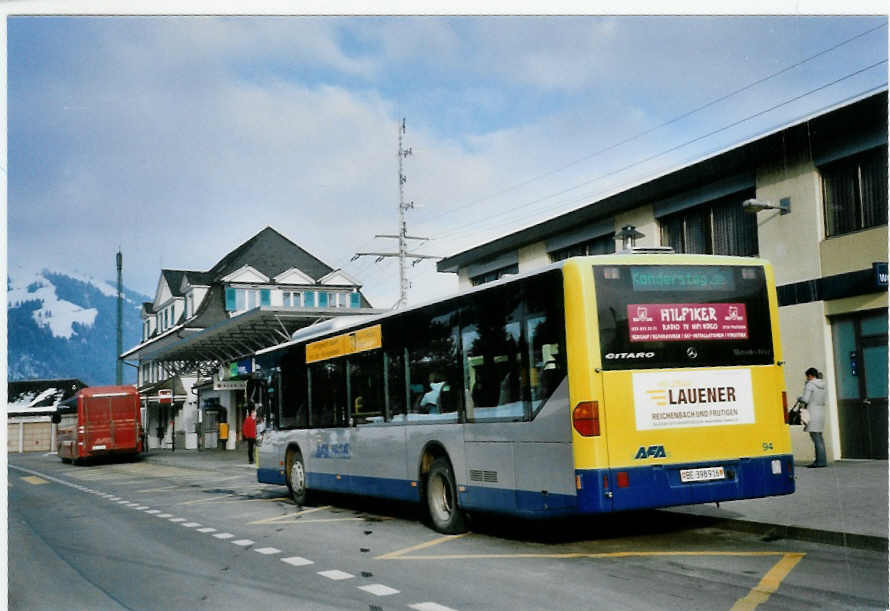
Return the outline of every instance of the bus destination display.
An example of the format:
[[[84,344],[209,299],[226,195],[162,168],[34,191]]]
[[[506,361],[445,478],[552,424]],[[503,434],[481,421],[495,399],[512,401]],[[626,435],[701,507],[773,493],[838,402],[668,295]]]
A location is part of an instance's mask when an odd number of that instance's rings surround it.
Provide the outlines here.
[[[745,303],[675,303],[673,304],[627,304],[627,313],[630,342],[673,341],[716,340],[748,340],[748,327]]]
[[[654,266],[636,266],[631,269],[632,286],[634,291],[730,291],[735,289],[734,277],[730,270],[711,267],[697,266],[678,267]]]

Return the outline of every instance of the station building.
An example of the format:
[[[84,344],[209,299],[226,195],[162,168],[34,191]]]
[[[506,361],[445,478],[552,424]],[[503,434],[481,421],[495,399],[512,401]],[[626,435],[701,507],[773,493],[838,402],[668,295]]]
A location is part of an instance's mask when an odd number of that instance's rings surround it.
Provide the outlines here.
[[[258,350],[288,341],[296,329],[337,316],[376,313],[361,292],[361,285],[339,269],[334,269],[272,228],[267,227],[223,257],[208,271],[161,269],[154,300],[142,304],[143,340],[119,356],[138,369],[138,386],[143,404],[143,419],[147,448],[220,448],[236,450],[241,424],[249,406],[263,408],[262,386],[253,380],[253,354]]]
[[[616,234],[629,225],[640,234],[636,246],[671,246],[675,252],[763,257],[773,264],[776,279],[786,387],[791,401],[802,392],[805,370],[812,366],[824,373],[830,395],[825,434],[829,458],[887,458],[888,419],[887,278],[888,244],[888,98],[885,90],[791,124],[589,204],[445,258],[437,264],[438,271],[456,273],[461,289],[493,280],[507,274],[522,273],[571,256],[613,253],[616,249]],[[798,460],[813,460],[813,445],[801,426],[792,426],[792,444]],[[743,202],[753,199],[771,208],[743,207]]]

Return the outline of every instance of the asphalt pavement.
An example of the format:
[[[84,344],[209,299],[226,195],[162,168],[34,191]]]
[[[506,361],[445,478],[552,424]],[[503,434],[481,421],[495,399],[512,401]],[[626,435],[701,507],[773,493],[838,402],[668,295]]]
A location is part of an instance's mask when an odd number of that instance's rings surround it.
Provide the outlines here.
[[[801,464],[795,466],[796,490],[792,495],[698,505],[674,507],[664,510],[707,519],[715,525],[730,529],[763,534],[768,537],[793,539],[879,551],[888,551],[888,466],[887,460],[839,460],[824,468],[810,469]],[[144,461],[190,468],[221,470],[257,468],[247,463],[246,448],[236,451],[212,450],[152,450],[144,455]]]

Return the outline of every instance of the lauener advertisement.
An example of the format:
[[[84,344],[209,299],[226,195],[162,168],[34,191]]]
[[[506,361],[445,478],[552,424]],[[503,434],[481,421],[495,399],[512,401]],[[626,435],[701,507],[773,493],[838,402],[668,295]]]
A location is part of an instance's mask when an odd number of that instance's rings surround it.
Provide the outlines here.
[[[637,430],[746,424],[755,423],[751,376],[749,370],[725,370],[719,371],[661,372],[633,373],[634,403]]]

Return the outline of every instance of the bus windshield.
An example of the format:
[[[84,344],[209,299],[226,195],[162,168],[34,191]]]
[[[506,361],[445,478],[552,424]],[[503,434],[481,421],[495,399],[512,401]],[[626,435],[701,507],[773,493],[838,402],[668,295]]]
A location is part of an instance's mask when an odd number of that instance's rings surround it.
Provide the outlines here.
[[[603,370],[773,364],[773,348],[768,298],[763,267],[757,266],[632,265],[598,265],[593,267],[595,282]]]

